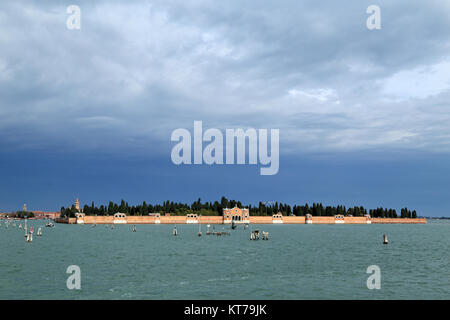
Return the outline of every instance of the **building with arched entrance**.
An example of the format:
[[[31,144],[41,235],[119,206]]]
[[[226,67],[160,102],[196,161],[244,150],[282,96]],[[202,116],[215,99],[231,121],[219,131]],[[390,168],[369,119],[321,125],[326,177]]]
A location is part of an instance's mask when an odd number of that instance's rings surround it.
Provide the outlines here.
[[[224,208],[223,211],[223,222],[224,224],[231,223],[234,221],[234,223],[249,223],[249,210],[250,209],[246,208],[241,209],[237,207],[233,207],[235,208]]]

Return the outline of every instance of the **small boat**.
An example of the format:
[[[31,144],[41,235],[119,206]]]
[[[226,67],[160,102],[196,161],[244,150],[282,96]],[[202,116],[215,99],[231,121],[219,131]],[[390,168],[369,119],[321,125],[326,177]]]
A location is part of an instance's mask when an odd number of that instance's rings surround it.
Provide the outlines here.
[[[54,227],[54,224],[51,222],[47,222],[45,226],[46,227]]]

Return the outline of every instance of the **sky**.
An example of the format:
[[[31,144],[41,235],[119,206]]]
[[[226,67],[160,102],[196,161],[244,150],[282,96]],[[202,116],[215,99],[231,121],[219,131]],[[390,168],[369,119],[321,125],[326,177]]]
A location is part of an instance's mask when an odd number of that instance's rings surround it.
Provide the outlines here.
[[[30,210],[57,210],[74,202],[103,204],[124,199],[132,204],[170,200],[191,203],[199,198],[205,201],[219,200],[223,196],[251,204],[261,201],[279,201],[294,204],[321,202],[325,205],[384,207],[416,209],[422,216],[450,216],[450,2],[442,0],[414,1],[409,0],[283,1],[209,1],[205,0],[161,1],[41,1],[0,1],[0,211],[20,210],[25,202]],[[204,128],[279,129],[279,170],[276,175],[260,176],[259,165],[174,165],[171,160],[171,133],[178,127],[193,131],[194,121],[202,121]],[[369,5],[378,5],[381,10],[381,29],[369,30],[366,25]],[[81,10],[81,29],[67,29],[68,5],[78,5]]]

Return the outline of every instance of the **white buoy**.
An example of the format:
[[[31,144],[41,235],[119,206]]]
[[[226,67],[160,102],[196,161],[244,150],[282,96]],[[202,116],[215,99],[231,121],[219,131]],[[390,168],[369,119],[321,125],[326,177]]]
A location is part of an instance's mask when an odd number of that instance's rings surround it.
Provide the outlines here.
[[[133,230],[131,231],[136,232],[136,224],[135,226],[134,224],[133,229]]]
[[[383,239],[383,244],[388,244],[388,239],[386,234],[384,234]]]
[[[173,230],[173,235],[175,236],[179,235],[178,234],[177,230],[176,225]]]
[[[42,236],[42,229],[43,228],[39,227],[37,232],[37,236]]]

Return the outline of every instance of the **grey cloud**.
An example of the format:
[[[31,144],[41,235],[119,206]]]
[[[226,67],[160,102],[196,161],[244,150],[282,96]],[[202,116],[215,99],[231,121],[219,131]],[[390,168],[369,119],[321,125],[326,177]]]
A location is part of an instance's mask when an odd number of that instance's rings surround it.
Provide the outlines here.
[[[136,151],[148,150],[153,146],[166,144],[173,129],[180,127],[192,128],[193,120],[202,120],[205,126],[223,128],[237,126],[281,129],[281,144],[285,151],[330,150],[344,151],[371,148],[419,148],[427,150],[450,151],[446,142],[450,132],[443,122],[448,119],[448,85],[432,86],[436,81],[440,84],[450,79],[440,72],[438,78],[430,70],[448,62],[450,39],[449,5],[443,1],[382,1],[382,30],[370,31],[365,27],[366,9],[372,1],[286,1],[281,4],[274,1],[78,1],[82,11],[82,30],[69,32],[65,27],[67,1],[21,1],[0,3],[0,122],[1,146],[9,148],[57,148],[61,150],[110,150],[118,147]],[[423,70],[432,89],[412,96],[402,83],[403,74],[417,76],[420,83],[424,78],[418,70]]]

